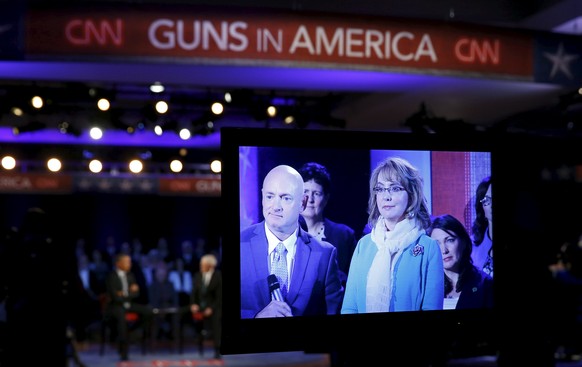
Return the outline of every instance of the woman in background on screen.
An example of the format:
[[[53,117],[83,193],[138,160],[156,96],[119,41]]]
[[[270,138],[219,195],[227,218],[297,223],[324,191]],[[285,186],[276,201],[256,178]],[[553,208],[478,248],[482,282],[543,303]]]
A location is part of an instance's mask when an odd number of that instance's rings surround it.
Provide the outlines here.
[[[304,193],[308,198],[306,206],[301,215],[305,220],[307,227],[308,233],[320,240],[329,242],[337,248],[337,259],[340,272],[340,279],[344,288],[346,281],[352,255],[356,245],[355,231],[346,224],[333,222],[328,218],[323,215],[331,194],[331,177],[326,167],[316,162],[308,162],[303,165],[299,171],[304,181]]]
[[[426,232],[439,243],[442,254],[445,278],[444,295],[444,309],[493,308],[493,282],[491,277],[473,265],[471,257],[472,249],[472,241],[467,231],[461,222],[451,215],[446,214],[433,218],[431,227]]]
[[[492,185],[490,176],[483,179],[476,189],[475,202],[476,217],[472,226],[473,246],[472,255],[473,263],[477,268],[481,269],[493,278],[493,254],[492,239],[493,235],[492,216]]]
[[[444,283],[442,258],[438,243],[426,234],[426,229],[431,225],[426,199],[423,193],[423,179],[417,169],[404,159],[396,157],[390,157],[380,162],[372,173],[369,186],[370,194],[368,208],[371,231],[359,240],[351,262],[341,314],[425,310],[439,310],[443,308],[443,294]]]

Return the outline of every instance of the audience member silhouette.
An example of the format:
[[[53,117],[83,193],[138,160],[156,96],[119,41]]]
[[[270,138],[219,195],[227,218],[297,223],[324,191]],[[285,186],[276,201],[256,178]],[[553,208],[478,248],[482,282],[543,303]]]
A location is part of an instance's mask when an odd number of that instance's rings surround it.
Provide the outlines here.
[[[168,271],[166,263],[160,263],[155,269],[155,273],[154,280],[148,289],[149,300],[149,304],[155,311],[160,309],[175,308],[177,309],[178,305],[178,294],[175,289],[173,283],[168,278]],[[172,339],[174,329],[173,316],[172,314],[165,314],[160,316],[158,332],[158,335],[153,336],[158,338],[165,337]]]
[[[555,304],[559,305],[553,314],[556,327],[555,343],[557,348],[556,353],[557,357],[561,360],[572,360],[579,359],[582,354],[582,236],[575,241],[566,242],[561,246],[557,255],[556,262],[550,265],[549,268],[554,280],[555,294],[553,298]]]
[[[109,273],[106,284],[107,288],[108,302],[105,312],[116,329],[121,360],[125,361],[128,360],[129,343],[129,337],[128,326],[125,317],[126,312],[135,312],[139,314],[142,319],[141,322],[147,331],[151,325],[152,310],[150,306],[134,302],[140,293],[140,289],[137,283],[135,276],[131,270],[132,264],[131,257],[126,254],[117,254],[114,261],[115,268]]]
[[[67,246],[63,239],[54,235],[61,232],[53,227],[54,223],[42,208],[34,207],[26,211],[20,227],[12,232],[6,239],[6,253],[2,260],[1,266],[7,277],[4,282],[6,294],[7,343],[5,348],[7,361],[25,360],[27,365],[65,365],[66,330],[71,303],[70,295],[75,291],[70,288],[76,278],[76,264],[73,245]],[[47,353],[36,353],[42,349]]]
[[[168,275],[168,279],[173,283],[174,287],[178,294],[179,304],[181,306],[185,306],[190,304],[190,299],[192,292],[193,274],[189,270],[185,269],[184,265],[184,261],[181,257],[177,257],[174,263],[174,269],[171,270]]]
[[[111,268],[109,264],[105,259],[101,250],[97,249],[93,249],[91,252],[91,256],[90,260],[89,267],[94,274],[96,278],[95,289],[95,293],[99,296],[106,294],[106,280]]]
[[[193,289],[192,293],[190,310],[195,321],[196,330],[198,334],[200,347],[207,333],[211,333],[214,346],[214,358],[221,358],[220,353],[221,330],[222,316],[222,275],[221,270],[217,268],[219,262],[214,254],[205,254],[200,261],[200,271],[194,275]],[[201,354],[203,350],[201,347]]]

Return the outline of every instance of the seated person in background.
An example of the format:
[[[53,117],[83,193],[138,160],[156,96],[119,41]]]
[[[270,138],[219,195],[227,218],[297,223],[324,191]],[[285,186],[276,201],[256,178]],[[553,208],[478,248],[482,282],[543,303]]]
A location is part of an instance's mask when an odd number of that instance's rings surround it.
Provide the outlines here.
[[[148,289],[149,293],[149,302],[154,311],[161,309],[177,308],[179,304],[178,299],[178,294],[175,289],[173,283],[168,278],[168,271],[166,263],[161,263],[156,266],[154,274],[154,280]],[[170,313],[160,316],[160,324],[158,338],[165,336],[170,339],[172,339],[173,323],[173,314]]]
[[[176,257],[174,264],[174,269],[170,271],[168,275],[168,279],[173,283],[174,287],[178,294],[179,306],[186,306],[190,304],[190,299],[192,291],[192,280],[193,274],[189,270],[185,268],[185,264],[183,259],[180,257]]]
[[[472,241],[463,224],[451,215],[446,214],[434,218],[428,232],[431,237],[436,240],[441,248],[445,278],[444,299],[444,309],[493,308],[493,281],[491,277],[473,265],[471,256],[472,248]]]
[[[200,271],[195,274],[190,309],[194,318],[200,346],[202,345],[204,335],[203,332],[211,332],[214,345],[214,357],[220,359],[221,321],[222,323],[222,276],[221,271],[217,268],[218,262],[216,257],[212,254],[207,254],[202,256],[200,263]],[[200,349],[201,354],[204,351]]]
[[[492,185],[490,175],[481,181],[476,190],[475,201],[475,212],[476,216],[472,226],[472,235],[473,245],[472,256],[474,265],[492,277],[494,269],[493,262],[493,248],[492,244],[493,232],[492,209]]]
[[[308,233],[321,241],[326,241],[337,247],[337,259],[340,272],[340,279],[344,288],[346,281],[352,255],[356,246],[355,231],[347,225],[340,223],[336,223],[324,217],[324,211],[329,201],[331,194],[331,177],[325,166],[314,162],[310,162],[303,165],[299,171],[304,181],[304,193],[308,198],[306,206],[301,214],[305,221]]]
[[[126,254],[116,254],[114,261],[114,269],[109,273],[106,283],[107,293],[109,300],[106,308],[105,313],[110,319],[116,329],[121,360],[125,361],[128,360],[128,351],[129,343],[128,326],[125,317],[126,312],[136,312],[142,319],[143,326],[148,330],[151,324],[152,310],[150,306],[142,304],[136,303],[135,299],[139,296],[140,290],[136,280],[135,276],[131,271],[132,263],[130,255]]]

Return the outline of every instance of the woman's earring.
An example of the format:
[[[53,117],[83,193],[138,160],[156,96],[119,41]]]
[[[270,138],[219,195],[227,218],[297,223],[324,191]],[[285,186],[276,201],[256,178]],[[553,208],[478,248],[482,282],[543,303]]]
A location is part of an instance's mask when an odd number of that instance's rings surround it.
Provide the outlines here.
[[[409,211],[407,214],[407,218],[410,219],[414,218],[415,214],[413,211]]]

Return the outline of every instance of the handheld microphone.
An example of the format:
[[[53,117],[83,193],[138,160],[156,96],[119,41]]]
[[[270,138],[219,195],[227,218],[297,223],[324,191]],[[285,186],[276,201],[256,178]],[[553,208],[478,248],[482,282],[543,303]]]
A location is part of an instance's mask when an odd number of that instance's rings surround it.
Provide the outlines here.
[[[278,301],[284,301],[283,296],[280,289],[280,284],[275,274],[270,274],[267,278],[267,280],[269,288],[272,298]]]

